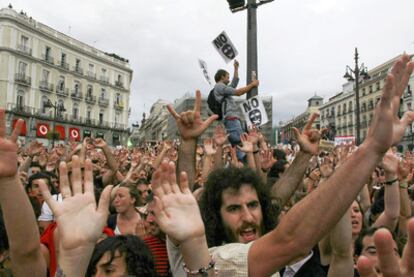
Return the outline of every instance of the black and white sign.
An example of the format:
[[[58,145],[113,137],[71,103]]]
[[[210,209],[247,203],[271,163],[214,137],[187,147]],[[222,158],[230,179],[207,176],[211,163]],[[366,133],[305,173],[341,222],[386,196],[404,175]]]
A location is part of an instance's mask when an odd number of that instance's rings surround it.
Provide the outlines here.
[[[223,31],[219,36],[214,39],[212,43],[213,45],[225,61],[227,63],[234,59],[238,54],[237,50],[236,49],[231,41],[227,35],[225,31]]]
[[[197,61],[199,61],[199,65],[202,70],[204,77],[207,82],[211,87],[212,85],[211,80],[209,76],[208,70],[207,69],[207,65],[205,61],[200,59]]]
[[[252,98],[251,98],[241,103],[240,106],[246,121],[247,127],[250,128],[254,125],[257,127],[261,126],[267,123],[268,119],[266,111],[261,99],[257,96]]]

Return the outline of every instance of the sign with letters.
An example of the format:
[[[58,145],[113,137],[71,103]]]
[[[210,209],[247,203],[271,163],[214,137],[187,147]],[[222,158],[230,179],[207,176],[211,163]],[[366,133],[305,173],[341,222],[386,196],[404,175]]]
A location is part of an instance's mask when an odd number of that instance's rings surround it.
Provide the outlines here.
[[[246,121],[247,127],[250,128],[254,125],[257,127],[261,126],[267,123],[268,119],[266,111],[262,101],[258,96],[248,99],[240,104],[240,106]]]
[[[227,35],[225,31],[223,31],[220,35],[215,38],[212,42],[213,45],[225,61],[227,63],[228,63],[235,58],[238,54],[237,50],[236,49],[231,41]]]
[[[208,75],[207,65],[205,61],[200,59],[197,61],[199,61],[199,65],[202,70],[204,77],[207,82],[211,87],[212,85],[211,80],[209,74]]]

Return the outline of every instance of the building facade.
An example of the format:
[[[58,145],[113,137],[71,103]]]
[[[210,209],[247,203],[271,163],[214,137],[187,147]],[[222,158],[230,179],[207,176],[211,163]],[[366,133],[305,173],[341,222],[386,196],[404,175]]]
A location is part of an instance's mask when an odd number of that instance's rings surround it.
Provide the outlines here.
[[[174,140],[179,138],[179,132],[176,125],[175,119],[171,116],[166,108],[167,103],[161,100],[158,100],[151,109],[149,117],[141,125],[134,137],[139,137],[140,143],[150,141],[167,139]],[[269,122],[262,126],[260,128],[265,137],[270,141],[272,137],[272,97],[263,97],[262,100],[266,110],[269,120]],[[174,101],[174,107],[177,113],[180,113],[194,108],[195,100],[194,94],[186,93],[184,96]],[[202,96],[201,118],[205,119],[210,116],[206,97]],[[201,140],[213,137],[215,126],[220,123],[216,121],[205,131],[201,137]],[[235,101],[239,103],[245,100],[240,98]]]
[[[282,143],[288,143],[295,139],[293,128],[294,127],[300,130],[305,126],[309,118],[312,113],[319,113],[319,109],[323,102],[323,98],[316,95],[308,99],[308,105],[305,111],[299,115],[286,122],[281,122],[278,128],[279,135],[280,137],[279,141]],[[320,128],[320,121],[318,117],[314,122],[313,126],[318,129]]]
[[[20,140],[31,140],[37,138],[47,144],[51,137],[62,143],[70,139],[80,141],[84,136],[102,137],[110,144],[116,145],[126,143],[129,135],[128,123],[130,86],[132,78],[132,71],[127,60],[116,55],[106,53],[57,31],[29,17],[24,12],[18,13],[10,7],[0,9],[0,108],[5,109],[7,116],[7,125],[10,131],[17,119],[21,118],[25,121]]]

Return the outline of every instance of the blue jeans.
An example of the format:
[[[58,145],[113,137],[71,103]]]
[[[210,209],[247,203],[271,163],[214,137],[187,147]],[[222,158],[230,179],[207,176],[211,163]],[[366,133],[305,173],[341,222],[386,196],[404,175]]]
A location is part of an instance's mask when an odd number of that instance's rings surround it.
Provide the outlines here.
[[[232,146],[233,147],[237,145],[241,145],[240,135],[245,132],[240,121],[241,120],[236,119],[232,120],[228,120],[224,119],[224,125],[226,130],[229,135],[228,139]],[[246,155],[247,154],[243,152],[236,148],[237,157],[239,161],[243,161]]]

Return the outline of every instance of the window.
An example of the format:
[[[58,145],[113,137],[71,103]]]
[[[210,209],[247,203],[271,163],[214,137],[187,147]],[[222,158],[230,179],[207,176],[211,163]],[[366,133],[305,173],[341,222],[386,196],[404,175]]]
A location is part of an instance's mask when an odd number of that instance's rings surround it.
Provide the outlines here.
[[[21,38],[21,45],[24,50],[26,47],[28,47],[28,39],[29,41],[28,37],[22,35]]]
[[[51,53],[51,48],[47,46],[46,45],[45,52],[45,59],[48,60],[49,60]]]
[[[75,69],[77,72],[80,68],[81,59],[80,61],[80,59],[76,59],[75,65]]]
[[[101,91],[101,98],[104,99],[106,98],[106,92],[105,88],[102,88]]]
[[[102,74],[102,76],[104,76],[105,78],[106,74],[106,69],[102,68],[101,70]]]
[[[122,100],[121,96],[118,92],[116,95],[116,104],[119,105],[121,104]]]
[[[42,81],[46,83],[48,82],[49,78],[49,71],[45,69],[43,69],[42,74]]]
[[[89,64],[89,70],[92,74],[94,71],[94,65],[93,64]]]
[[[41,100],[41,111],[44,115],[46,113],[46,109],[45,106],[47,102],[48,104],[48,98],[45,96],[43,96]]]
[[[65,87],[65,78],[64,76],[60,76],[59,80],[58,89],[61,91],[63,91]]]
[[[56,110],[57,116],[58,117],[62,118],[63,117],[64,101],[61,99],[59,99],[58,102],[58,107],[60,107]]]
[[[80,89],[80,85],[79,81],[75,81],[74,89],[74,93],[77,94],[78,94]]]
[[[92,97],[93,89],[92,85],[88,85],[87,90],[87,97],[91,98]]]
[[[91,115],[92,109],[89,105],[87,108],[87,110],[86,117],[89,122],[91,119]]]
[[[369,87],[369,93],[372,93],[373,92],[373,88],[371,84]]]
[[[24,93],[23,91],[19,91],[17,95],[16,104],[16,108],[19,110],[23,110],[25,105],[24,102]]]
[[[380,82],[377,82],[376,85],[376,90],[380,90],[381,89],[380,84]]]
[[[72,116],[73,114],[73,119],[78,119],[79,108],[77,103],[74,103],[73,105]]]
[[[100,110],[99,115],[99,125],[103,125],[104,113],[104,111],[102,110]]]
[[[24,76],[26,75],[27,64],[23,62],[19,62],[19,66],[18,69],[19,75]]]
[[[117,78],[118,82],[118,83],[122,83],[122,76],[120,75],[118,75],[118,80]],[[318,105],[318,102],[317,103]]]
[[[66,55],[67,54],[63,53],[61,55],[61,64],[63,67],[66,62]]]

